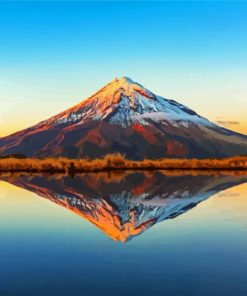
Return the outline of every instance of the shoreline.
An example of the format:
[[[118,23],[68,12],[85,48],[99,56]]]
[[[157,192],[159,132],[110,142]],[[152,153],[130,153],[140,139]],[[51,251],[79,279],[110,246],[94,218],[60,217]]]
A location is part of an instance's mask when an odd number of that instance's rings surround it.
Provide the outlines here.
[[[242,177],[247,176],[247,170],[212,170],[193,170],[189,169],[181,170],[174,169],[170,170],[164,169],[166,170],[144,170],[146,169],[138,170],[122,170],[118,170],[98,171],[90,171],[84,172],[86,171],[81,172],[77,171],[72,173],[69,172],[55,171],[0,171],[0,182],[2,177],[7,177],[14,178],[22,176],[33,177],[39,176],[51,178],[59,178],[68,177],[73,178],[77,176],[92,176],[108,179],[115,178],[119,181],[119,178],[124,178],[130,175],[135,174],[142,174],[146,175],[150,177],[155,174],[159,173],[167,177],[176,177],[187,176],[191,177],[198,176],[213,176],[218,177],[216,176]]]
[[[42,172],[51,174],[56,173],[66,173],[71,174],[80,173],[120,171],[154,171],[158,170],[175,171],[183,171],[183,172],[191,170],[198,171],[223,171],[221,170],[230,171],[242,171],[247,173],[247,157],[245,156],[219,159],[173,159],[165,158],[156,160],[148,159],[141,160],[139,161],[126,159],[122,154],[108,154],[104,158],[90,159],[73,159],[58,157],[60,158],[47,158],[43,159],[33,158],[0,158],[0,172],[17,172],[38,173]]]

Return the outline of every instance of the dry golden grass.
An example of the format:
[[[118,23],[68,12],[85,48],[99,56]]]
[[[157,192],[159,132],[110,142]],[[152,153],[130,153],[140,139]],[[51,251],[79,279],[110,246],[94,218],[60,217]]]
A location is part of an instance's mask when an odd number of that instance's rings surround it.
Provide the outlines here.
[[[107,155],[103,158],[97,159],[82,159],[54,158],[39,159],[29,158],[24,159],[10,158],[0,159],[0,171],[5,172],[12,171],[21,172],[60,172],[64,173],[83,172],[90,172],[112,170],[160,170],[164,169],[193,170],[247,170],[247,157],[237,157],[222,159],[161,159],[155,160],[145,159],[142,161],[134,161],[125,159],[123,155],[118,153],[116,154],[111,154]]]

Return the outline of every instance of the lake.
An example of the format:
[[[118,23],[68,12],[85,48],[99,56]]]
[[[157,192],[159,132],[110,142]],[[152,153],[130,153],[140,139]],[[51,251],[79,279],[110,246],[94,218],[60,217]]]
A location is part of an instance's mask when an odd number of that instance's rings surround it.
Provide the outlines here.
[[[72,177],[63,175],[0,174],[0,295],[6,295],[115,295],[197,295],[247,295],[247,175],[236,172],[200,172],[130,172],[79,174]]]

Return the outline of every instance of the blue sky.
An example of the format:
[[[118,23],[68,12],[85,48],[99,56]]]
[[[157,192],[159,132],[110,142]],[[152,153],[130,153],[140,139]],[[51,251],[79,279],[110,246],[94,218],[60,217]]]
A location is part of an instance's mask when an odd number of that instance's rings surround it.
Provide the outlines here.
[[[101,2],[57,2],[0,2],[0,136],[28,126],[55,114],[82,100],[115,77],[128,76],[161,95],[175,99],[215,121],[236,122],[228,127],[247,133],[247,123],[245,112],[247,105],[247,2],[191,2]]]

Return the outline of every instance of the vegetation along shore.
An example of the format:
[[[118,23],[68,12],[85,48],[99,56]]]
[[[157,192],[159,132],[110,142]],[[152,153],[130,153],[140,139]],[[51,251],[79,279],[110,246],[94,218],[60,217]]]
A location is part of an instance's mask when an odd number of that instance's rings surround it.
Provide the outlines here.
[[[220,159],[173,159],[165,158],[156,160],[150,159],[145,159],[140,161],[136,161],[127,159],[121,154],[117,153],[118,154],[111,154],[107,155],[103,158],[89,159],[90,158],[80,159],[72,159],[60,157],[58,158],[47,158],[43,159],[18,157],[19,156],[0,157],[0,171],[5,172],[11,171],[20,172],[59,172],[63,173],[86,172],[93,172],[113,170],[189,170],[247,170],[247,156],[236,157]]]

